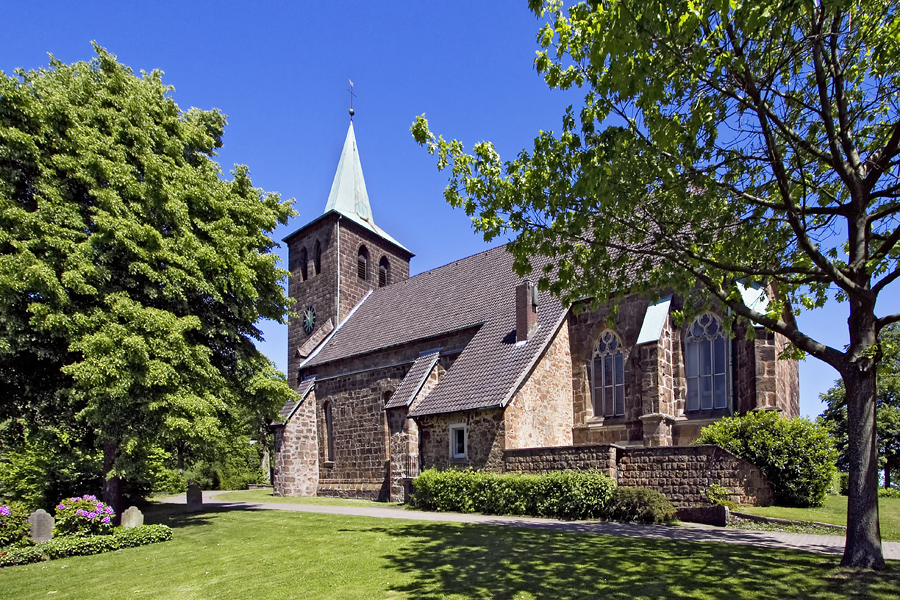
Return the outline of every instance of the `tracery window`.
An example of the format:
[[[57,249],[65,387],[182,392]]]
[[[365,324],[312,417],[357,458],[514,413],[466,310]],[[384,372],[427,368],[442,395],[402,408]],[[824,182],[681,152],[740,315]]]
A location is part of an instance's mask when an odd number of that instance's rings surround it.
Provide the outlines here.
[[[727,339],[720,319],[711,313],[707,313],[696,318],[688,329],[685,345],[685,368],[687,383],[686,412],[726,408],[728,400],[728,364]]]
[[[594,416],[603,417],[621,416],[625,414],[624,361],[624,356],[621,340],[613,331],[605,331],[601,336],[593,355],[592,362],[592,384]]]

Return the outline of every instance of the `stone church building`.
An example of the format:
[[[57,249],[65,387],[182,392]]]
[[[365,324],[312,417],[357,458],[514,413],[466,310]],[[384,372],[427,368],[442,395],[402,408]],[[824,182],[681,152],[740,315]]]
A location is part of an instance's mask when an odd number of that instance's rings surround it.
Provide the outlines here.
[[[275,428],[275,495],[312,495],[404,500],[407,480],[426,468],[466,467],[533,472],[559,467],[600,467],[623,482],[654,486],[689,501],[699,489],[681,486],[701,469],[700,487],[717,473],[725,483],[741,487],[738,500],[765,502],[765,484],[753,467],[715,447],[690,446],[702,427],[726,415],[770,408],[795,417],[799,411],[798,362],[777,359],[787,340],[760,328],[752,341],[723,330],[722,312],[709,312],[679,327],[671,315],[686,302],[677,294],[662,294],[659,300],[631,294],[620,302],[614,325],[607,324],[608,307],[576,311],[516,276],[506,247],[495,248],[410,277],[411,252],[374,223],[351,121],[324,213],[284,239],[289,249],[290,290],[299,317],[289,323],[289,380],[298,398],[284,406]],[[677,469],[681,480],[662,482],[653,469]],[[753,288],[745,290],[746,303],[766,303],[765,293]]]

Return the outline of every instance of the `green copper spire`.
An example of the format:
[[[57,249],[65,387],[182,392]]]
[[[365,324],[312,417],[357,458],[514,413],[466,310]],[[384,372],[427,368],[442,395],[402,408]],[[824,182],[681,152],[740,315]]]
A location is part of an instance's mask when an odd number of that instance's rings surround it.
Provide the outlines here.
[[[354,132],[353,122],[351,120],[324,213],[334,211],[350,219],[367,228],[401,248],[405,248],[385,232],[375,225],[372,214],[361,165]]]

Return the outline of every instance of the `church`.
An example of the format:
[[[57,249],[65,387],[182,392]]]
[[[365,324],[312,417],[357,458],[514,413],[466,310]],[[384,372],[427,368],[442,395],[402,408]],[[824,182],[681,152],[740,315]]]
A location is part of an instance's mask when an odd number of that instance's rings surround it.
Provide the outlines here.
[[[715,467],[725,484],[746,488],[746,502],[765,502],[765,484],[753,467],[715,447],[691,447],[702,427],[722,417],[753,410],[776,410],[793,417],[799,413],[798,362],[778,358],[788,341],[760,327],[751,341],[740,330],[731,335],[723,327],[724,312],[708,312],[679,327],[671,315],[690,300],[670,292],[655,299],[630,294],[619,302],[613,325],[608,322],[609,306],[566,306],[512,271],[512,256],[501,246],[410,277],[412,252],[375,224],[351,120],[324,213],[285,238],[289,253],[289,294],[297,302],[288,335],[288,378],[298,397],[283,407],[275,431],[274,490],[282,496],[330,496],[405,501],[409,480],[428,467],[535,472],[555,468],[599,468],[618,478],[661,489],[685,501],[697,496]],[[636,470],[638,463],[676,474],[675,468],[686,470],[674,481]],[[758,306],[767,302],[765,289],[746,288],[743,301]],[[683,485],[695,470],[700,474],[693,489]]]

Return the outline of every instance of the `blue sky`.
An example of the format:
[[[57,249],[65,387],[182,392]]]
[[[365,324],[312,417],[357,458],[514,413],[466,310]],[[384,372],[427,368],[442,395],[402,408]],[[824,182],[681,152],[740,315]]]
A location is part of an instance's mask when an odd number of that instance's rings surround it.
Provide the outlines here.
[[[441,197],[447,178],[436,170],[434,159],[412,141],[408,128],[416,116],[425,112],[433,131],[467,144],[490,139],[506,159],[529,145],[539,130],[559,130],[564,107],[579,101],[578,94],[548,90],[532,67],[539,21],[527,10],[527,1],[383,2],[200,2],[142,1],[67,2],[6,0],[3,10],[5,30],[0,48],[0,71],[47,66],[49,52],[66,63],[91,59],[94,40],[136,71],[161,69],[179,107],[219,108],[229,117],[220,162],[226,172],[236,163],[249,165],[255,186],[296,199],[297,217],[273,234],[277,241],[323,212],[348,124],[348,79],[354,81],[354,125],[375,222],[417,255],[411,262],[413,275],[487,248],[464,213],[450,208]],[[800,326],[817,340],[839,347],[846,343],[846,305],[834,305],[800,316]],[[817,396],[839,376],[831,367],[810,359],[801,364],[801,413],[815,416],[822,410]],[[286,365],[286,327],[267,323],[262,350],[283,370]],[[896,291],[883,308],[900,309]]]

